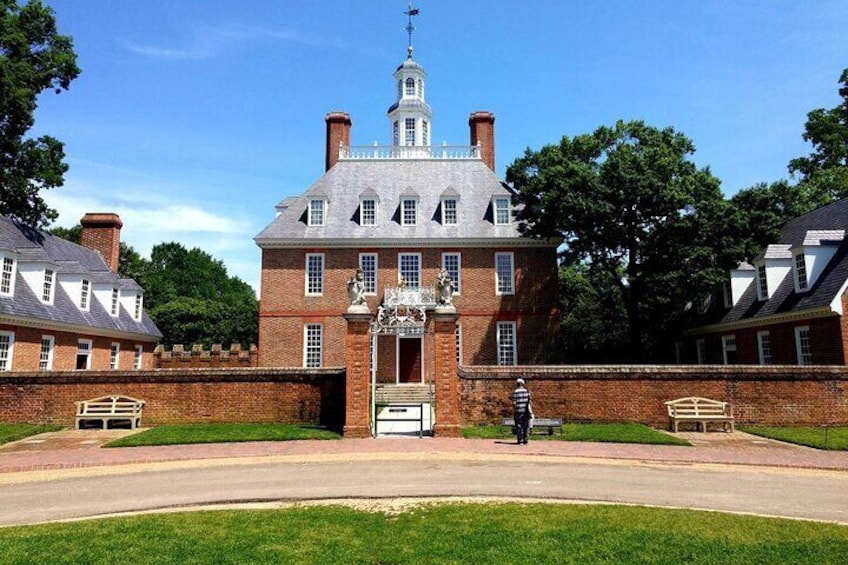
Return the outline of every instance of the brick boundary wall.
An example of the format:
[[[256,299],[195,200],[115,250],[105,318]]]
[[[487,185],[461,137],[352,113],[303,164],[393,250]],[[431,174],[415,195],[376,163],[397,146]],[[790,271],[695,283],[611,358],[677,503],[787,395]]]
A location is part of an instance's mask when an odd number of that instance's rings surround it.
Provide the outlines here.
[[[631,421],[665,428],[668,424],[667,412],[663,402],[681,397],[700,396],[731,403],[737,423],[773,425],[848,425],[848,367],[836,366],[675,366],[530,366],[516,367],[486,366],[461,367],[459,371],[462,424],[498,423],[501,417],[511,416],[511,405],[508,399],[518,377],[525,378],[533,396],[534,412],[541,417],[562,417],[567,422],[598,422]]]
[[[209,350],[202,345],[194,345],[187,350],[184,345],[176,344],[169,350],[161,345],[157,345],[153,353],[155,368],[166,369],[208,368],[228,367],[233,368],[254,367],[258,366],[258,351],[256,345],[251,345],[246,351],[238,344],[232,344],[229,348],[225,348],[220,344],[213,344]]]
[[[293,368],[275,368],[171,369],[136,371],[101,371],[23,372],[0,376],[0,423],[39,423],[75,426],[75,402],[110,395],[125,395],[146,401],[142,418],[142,426],[170,424],[221,422],[258,423],[262,422],[323,424],[341,431],[344,414],[345,369],[340,367],[315,369]]]

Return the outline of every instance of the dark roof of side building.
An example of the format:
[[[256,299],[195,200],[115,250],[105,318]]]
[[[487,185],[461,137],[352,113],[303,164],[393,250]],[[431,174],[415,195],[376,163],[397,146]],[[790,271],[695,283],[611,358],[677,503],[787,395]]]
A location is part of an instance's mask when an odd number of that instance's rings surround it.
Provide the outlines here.
[[[733,322],[745,319],[766,317],[784,313],[818,308],[827,306],[834,300],[848,278],[848,239],[842,239],[833,256],[810,290],[802,294],[795,294],[794,289],[794,278],[791,270],[783,279],[768,300],[758,301],[756,283],[751,283],[735,306],[726,313],[721,323]],[[848,197],[789,221],[782,228],[777,243],[788,248],[805,244],[808,232],[813,231],[822,231],[821,237],[836,238],[840,229],[848,232]]]
[[[97,299],[91,298],[89,311],[81,310],[60,284],[56,284],[53,304],[44,304],[26,282],[17,268],[13,296],[0,296],[0,315],[66,325],[91,328],[93,333],[112,333],[117,332],[131,334],[138,339],[155,340],[163,336],[146,312],[142,312],[141,320],[137,321],[122,305],[118,316],[110,316]],[[0,217],[0,249],[14,252],[18,258],[18,264],[36,262],[53,265],[57,274],[81,274],[94,284],[109,283],[122,290],[137,292],[142,289],[134,280],[121,278],[110,270],[104,259],[98,252],[35,229],[20,224],[4,217]]]
[[[283,200],[277,207],[279,215],[254,238],[258,246],[309,241],[348,240],[364,243],[370,240],[394,240],[403,241],[444,240],[521,239],[517,223],[513,217],[508,225],[496,225],[493,219],[492,200],[495,196],[512,198],[515,194],[480,159],[450,160],[429,159],[387,160],[343,160],[338,162],[303,194]],[[307,211],[309,200],[318,196],[328,199],[325,226],[307,226]],[[402,226],[400,220],[400,197],[414,195],[418,200],[418,223],[414,226]],[[378,198],[377,226],[362,226],[359,217],[360,200],[365,195]],[[458,200],[458,225],[443,225],[441,221],[441,198],[455,194]],[[534,241],[523,238],[526,243]]]

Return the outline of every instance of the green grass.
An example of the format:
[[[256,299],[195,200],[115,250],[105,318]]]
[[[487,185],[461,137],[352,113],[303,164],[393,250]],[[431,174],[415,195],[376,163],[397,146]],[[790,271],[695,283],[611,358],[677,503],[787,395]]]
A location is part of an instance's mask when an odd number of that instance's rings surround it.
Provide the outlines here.
[[[42,433],[62,430],[61,426],[50,426],[38,424],[12,424],[0,423],[0,444],[16,441],[23,438]]]
[[[778,440],[821,449],[836,450],[848,450],[848,427],[814,427],[792,426],[783,427],[767,426],[746,426],[738,428],[742,431],[756,435]]]
[[[663,433],[642,424],[630,423],[599,423],[597,424],[563,424],[563,435],[532,434],[531,441],[538,439],[547,440],[580,441],[632,443],[672,445],[690,445],[687,441]],[[462,433],[464,438],[501,439],[515,439],[509,429],[496,425],[483,425],[463,428]]]
[[[151,515],[0,529],[0,564],[84,563],[93,565],[122,563],[205,564],[295,563],[300,564],[570,564],[762,564],[780,563],[828,565],[844,564],[848,549],[848,526],[704,512],[633,507],[529,504],[436,504],[414,508],[399,514],[369,513],[341,507],[299,507],[281,510],[223,511]]]
[[[261,441],[283,441],[309,439],[341,439],[340,434],[320,426],[288,424],[199,424],[195,425],[168,425],[160,426],[108,443],[103,447],[126,447],[205,443]]]

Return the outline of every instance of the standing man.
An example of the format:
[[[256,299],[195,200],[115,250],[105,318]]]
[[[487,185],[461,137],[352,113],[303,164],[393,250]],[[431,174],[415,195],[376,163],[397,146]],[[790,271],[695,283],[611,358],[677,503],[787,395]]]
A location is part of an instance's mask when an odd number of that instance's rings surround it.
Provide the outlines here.
[[[531,397],[530,391],[526,388],[524,379],[518,378],[516,382],[517,387],[510,396],[513,403],[514,413],[514,422],[515,422],[518,444],[527,444],[529,436],[529,427],[532,416],[530,403]]]

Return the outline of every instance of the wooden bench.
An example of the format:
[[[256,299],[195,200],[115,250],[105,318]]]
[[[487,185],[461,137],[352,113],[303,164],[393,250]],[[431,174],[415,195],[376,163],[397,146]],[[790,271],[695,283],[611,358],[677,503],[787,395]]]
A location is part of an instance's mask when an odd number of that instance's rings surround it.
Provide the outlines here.
[[[563,430],[563,422],[562,418],[537,418],[532,419],[531,433],[554,435],[555,430],[562,436]],[[513,418],[503,418],[501,421],[501,428],[509,428],[511,431],[515,426],[515,422]]]
[[[734,419],[731,406],[725,402],[698,397],[687,397],[665,402],[670,420],[670,426],[674,432],[678,432],[678,425],[682,422],[694,422],[698,431],[707,432],[707,423],[714,422],[721,423],[725,431],[734,432]]]
[[[125,396],[114,395],[83,401],[76,401],[76,429],[82,429],[83,422],[100,420],[102,429],[108,429],[108,421],[118,421],[129,422],[131,430],[141,426],[141,419],[142,411],[145,401]]]

